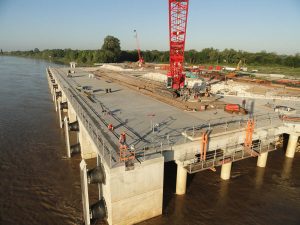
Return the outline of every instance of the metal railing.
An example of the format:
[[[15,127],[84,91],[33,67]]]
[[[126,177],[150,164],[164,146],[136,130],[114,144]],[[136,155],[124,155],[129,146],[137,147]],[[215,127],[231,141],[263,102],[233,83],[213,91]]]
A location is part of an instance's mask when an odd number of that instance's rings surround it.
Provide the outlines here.
[[[99,124],[95,123],[95,119],[88,110],[88,106],[84,99],[79,99],[79,97],[75,91],[68,83],[63,76],[59,76],[60,74],[59,72],[53,73],[55,69],[49,68],[52,74],[63,89],[65,95],[66,95],[69,102],[72,106],[76,113],[77,118],[79,118],[85,128],[88,132],[92,139],[93,139],[98,151],[98,154],[103,158],[107,165],[107,166],[111,168],[115,166],[119,163],[118,158],[116,151],[113,151],[114,148],[108,143],[104,137],[103,133],[101,132],[101,128]]]
[[[279,138],[275,136],[269,137],[267,141],[263,142],[260,140],[255,141],[252,145],[250,149],[246,149],[243,144],[238,144],[221,146],[217,146],[214,150],[207,152],[206,160],[202,160],[198,150],[196,150],[192,153],[187,153],[182,155],[179,160],[189,173],[192,173],[207,169],[213,168],[221,165],[225,163],[237,161],[247,158],[251,157],[255,157],[265,152],[273,151],[277,149],[277,142]]]
[[[107,141],[111,138],[103,130],[100,124],[104,122],[102,120],[98,121],[95,117],[101,117],[93,108],[75,89],[56,69],[49,68],[52,74],[60,85],[64,88],[63,91],[67,98],[69,102],[75,110],[77,116],[83,124],[83,125],[90,135],[94,142],[98,150],[98,154],[104,159],[106,163],[110,168],[115,167],[118,165],[122,165],[119,160],[119,147],[110,141]],[[162,154],[162,151],[167,148],[167,149],[171,148],[169,140],[154,138],[149,145],[145,145],[142,149],[137,149],[133,150],[137,160],[140,162],[145,161],[153,155],[158,153]],[[106,127],[104,123],[102,127]],[[55,70],[56,73],[52,72]]]
[[[196,137],[200,137],[199,133],[203,130],[218,130],[219,133],[226,132],[231,130],[235,130],[242,129],[246,128],[246,124],[248,120],[248,117],[244,116],[239,118],[233,117],[226,119],[223,118],[219,119],[210,120],[205,123],[185,129],[184,134],[186,137],[190,137],[195,138],[196,135]],[[255,128],[258,128],[266,126],[278,126],[283,124],[282,120],[280,120],[279,115],[278,113],[269,113],[267,114],[255,115],[253,116],[255,123]]]
[[[110,138],[104,130],[106,127],[102,120],[99,120],[100,115],[96,112],[87,100],[81,96],[78,92],[67,80],[68,78],[64,77],[61,73],[54,68],[49,68],[52,74],[60,84],[68,100],[75,110],[77,116],[83,124],[85,128],[93,139],[98,150],[98,154],[102,157],[110,168],[117,166],[119,164],[119,148],[116,144],[109,140]],[[153,155],[158,153],[162,154],[166,150],[171,150],[175,142],[168,136],[157,137],[155,131],[149,144],[145,145],[140,149],[133,149],[136,155],[136,159],[140,162],[145,161]],[[196,135],[200,137],[198,133],[203,129],[213,129],[217,127],[227,131],[232,124],[239,124],[234,128],[237,129],[244,128],[248,118],[244,117],[238,119],[234,118],[230,118],[226,120],[222,119],[212,120],[206,123],[186,129],[184,133],[191,133],[195,137]],[[258,121],[268,121],[269,126],[277,119],[278,121],[278,114],[266,114],[264,115],[256,115],[254,118]],[[213,157],[218,157],[216,152]],[[208,157],[206,161],[208,161]]]

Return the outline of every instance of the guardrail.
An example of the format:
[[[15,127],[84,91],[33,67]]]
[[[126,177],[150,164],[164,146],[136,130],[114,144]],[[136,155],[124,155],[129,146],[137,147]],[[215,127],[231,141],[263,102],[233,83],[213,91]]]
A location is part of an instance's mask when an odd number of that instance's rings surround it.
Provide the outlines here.
[[[98,154],[100,154],[106,163],[109,168],[116,167],[124,164],[119,162],[119,150],[118,145],[114,146],[107,141],[109,137],[105,133],[101,127],[100,123],[103,123],[103,121],[100,117],[100,116],[87,101],[78,94],[74,87],[72,87],[67,80],[56,69],[48,68],[53,76],[57,79],[62,87],[64,87],[63,91],[75,111],[77,116],[83,124],[85,128],[94,140],[98,150]],[[159,153],[162,154],[163,149],[171,149],[170,140],[155,138],[149,145],[145,146],[141,149],[133,149],[137,160],[140,162],[144,161],[151,157],[151,155]],[[55,73],[51,70],[56,70],[56,73]],[[95,116],[100,118],[95,119]],[[101,119],[100,122],[96,119]],[[106,127],[104,123],[103,126]]]
[[[94,141],[96,146],[98,150],[98,154],[102,155],[102,157],[106,163],[109,168],[111,168],[119,164],[118,157],[116,151],[113,151],[114,148],[107,142],[106,142],[103,134],[101,131],[101,127],[95,121],[94,117],[92,116],[87,108],[88,106],[84,99],[80,99],[76,93],[68,83],[62,76],[59,76],[59,73],[54,73],[50,67],[49,69],[53,75],[56,79],[60,83],[61,87],[64,87],[63,91],[67,98],[69,102],[75,110],[77,116],[83,124],[85,128],[89,133]],[[68,85],[69,87],[65,86]]]
[[[230,130],[233,130],[246,128],[246,124],[248,120],[248,117],[244,116],[239,118],[234,117],[226,119],[223,118],[219,119],[210,120],[205,123],[185,129],[184,134],[186,136],[190,136],[194,138],[196,134],[199,138],[200,137],[199,133],[203,130],[212,130],[218,128],[219,132],[226,132]],[[282,120],[279,118],[279,114],[277,113],[270,113],[266,114],[254,115],[253,118],[255,122],[255,128],[257,128],[265,126],[270,126],[274,125],[278,126],[283,124]]]
[[[214,150],[207,152],[207,156],[205,160],[201,160],[201,157],[198,150],[193,153],[190,153],[182,155],[179,160],[182,162],[183,167],[185,167],[189,173],[192,173],[222,165],[222,164],[230,162],[238,161],[246,158],[258,156],[260,154],[266,152],[277,150],[277,140],[276,136],[272,136],[274,137],[269,137],[267,141],[263,142],[260,139],[253,143],[250,149],[246,149],[242,144],[238,144],[222,146],[217,146]]]
[[[299,101],[300,101],[300,99],[299,97],[289,96],[283,96],[271,94],[262,95],[258,94],[246,93],[239,93],[236,95],[232,95],[224,93],[222,94],[215,94],[218,96],[235,97],[239,98],[244,97],[244,98],[265,99],[274,100],[272,99],[281,100]]]

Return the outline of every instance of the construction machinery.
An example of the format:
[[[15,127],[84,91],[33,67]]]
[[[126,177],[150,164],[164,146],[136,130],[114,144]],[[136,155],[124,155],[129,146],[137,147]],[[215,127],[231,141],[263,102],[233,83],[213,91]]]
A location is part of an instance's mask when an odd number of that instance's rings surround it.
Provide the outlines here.
[[[183,73],[184,59],[184,51],[185,47],[186,33],[188,13],[189,0],[169,0],[169,33],[170,55],[170,68],[167,76],[167,87],[174,90],[178,90],[184,87],[185,81],[185,74]]]
[[[143,67],[141,66],[145,63],[143,58],[141,54],[139,41],[137,32],[138,31],[134,30],[136,40],[138,55],[139,58],[138,63],[139,67]]]
[[[248,112],[246,109],[242,107],[238,104],[226,104],[224,108],[224,111],[232,114],[234,113],[237,114],[241,114],[245,115],[249,113]]]

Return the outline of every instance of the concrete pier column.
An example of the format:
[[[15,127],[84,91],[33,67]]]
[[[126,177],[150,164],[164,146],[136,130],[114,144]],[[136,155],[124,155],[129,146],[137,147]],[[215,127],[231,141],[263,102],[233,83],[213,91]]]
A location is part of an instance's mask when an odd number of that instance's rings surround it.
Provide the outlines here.
[[[53,82],[52,84],[51,79],[49,79],[49,85],[50,93],[53,94]]]
[[[54,84],[52,82],[51,80],[51,91],[52,97],[56,89],[54,88]]]
[[[299,135],[295,133],[291,133],[289,136],[288,144],[287,146],[286,153],[286,157],[290,158],[294,158],[295,153],[297,145]]]
[[[258,155],[257,164],[257,166],[260,167],[266,167],[267,160],[268,154],[268,152],[263,152],[265,153],[261,153],[259,157]]]
[[[67,99],[64,93],[62,91],[62,102],[66,102],[67,100]]]
[[[221,168],[221,179],[226,180],[230,179],[231,170],[232,162],[228,162],[230,163],[223,164]]]
[[[54,93],[56,93],[56,89],[54,88],[53,87],[52,98],[53,102],[55,103],[56,98],[56,94]]]
[[[77,121],[77,118],[76,113],[71,104],[68,102],[68,108],[67,113],[69,120],[70,124],[71,123],[75,121]]]
[[[58,108],[59,122],[59,127],[62,128],[63,127],[62,118],[61,102],[60,98],[57,102]]]
[[[64,117],[64,123],[65,137],[67,152],[67,157],[70,158],[71,158],[70,142],[69,137],[69,133],[68,118],[66,117]]]
[[[176,194],[178,195],[182,195],[186,193],[187,174],[187,170],[179,163],[181,162],[176,162],[177,166],[177,171],[176,188]]]
[[[50,81],[51,83],[49,75],[47,73],[47,78],[49,89],[50,87]]]
[[[56,93],[55,95],[55,99],[54,104],[55,102],[55,109],[57,113],[58,110],[58,100],[56,96]]]

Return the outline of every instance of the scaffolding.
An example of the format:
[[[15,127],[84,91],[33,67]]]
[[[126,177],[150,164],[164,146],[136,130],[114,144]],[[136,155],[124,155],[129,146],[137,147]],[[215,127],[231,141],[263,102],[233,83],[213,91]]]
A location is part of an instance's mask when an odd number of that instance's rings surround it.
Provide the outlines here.
[[[134,160],[135,158],[135,151],[129,151],[127,146],[125,145],[120,145],[120,148],[119,146],[120,154],[119,152],[120,156],[119,161],[121,162],[125,162],[130,160]]]
[[[231,162],[238,161],[243,159],[260,155],[262,153],[277,150],[278,141],[279,137],[277,136],[267,137],[267,140],[261,141],[263,140],[255,140],[252,144],[249,149],[245,150],[244,144],[236,144],[217,147],[213,150],[207,152],[206,159],[202,159],[200,155],[196,149],[193,153],[186,153],[181,156],[180,159],[184,168],[190,173],[194,173],[208,169],[212,169],[217,166],[220,166],[226,163]]]

